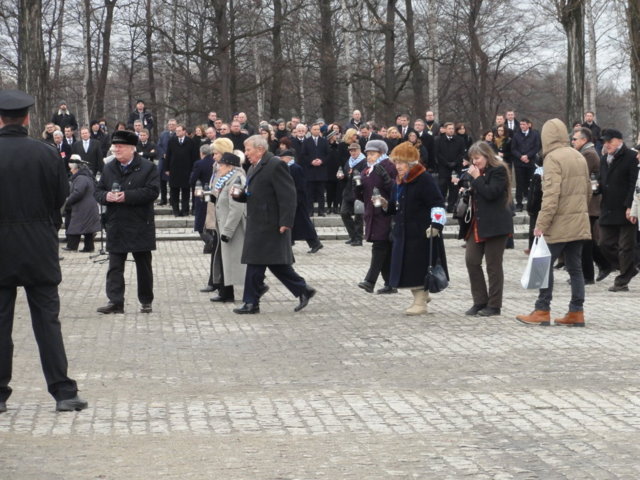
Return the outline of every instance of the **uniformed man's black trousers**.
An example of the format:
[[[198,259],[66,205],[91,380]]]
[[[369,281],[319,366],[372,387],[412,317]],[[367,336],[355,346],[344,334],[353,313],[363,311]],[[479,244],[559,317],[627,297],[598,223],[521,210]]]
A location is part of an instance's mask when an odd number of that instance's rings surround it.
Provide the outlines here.
[[[110,302],[117,305],[123,305],[125,292],[124,271],[128,253],[119,253],[109,252],[109,266],[106,281],[106,290],[107,296]],[[152,304],[154,297],[153,292],[152,251],[132,252],[136,266],[138,290],[138,299],[141,304]]]

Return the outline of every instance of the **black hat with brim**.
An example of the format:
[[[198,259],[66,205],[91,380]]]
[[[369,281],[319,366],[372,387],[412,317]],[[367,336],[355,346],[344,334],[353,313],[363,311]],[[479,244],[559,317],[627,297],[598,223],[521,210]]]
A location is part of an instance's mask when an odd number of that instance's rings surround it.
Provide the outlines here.
[[[606,142],[611,140],[615,138],[619,139],[623,139],[623,135],[619,130],[615,129],[605,129],[604,131],[603,129],[601,136],[602,140]]]
[[[222,157],[218,161],[219,164],[225,164],[237,167],[241,166],[240,165],[240,157],[232,153],[223,153]]]
[[[0,116],[15,118],[26,116],[30,107],[35,104],[35,98],[25,92],[18,90],[2,90],[0,93]]]
[[[128,145],[137,146],[138,140],[138,136],[134,132],[126,130],[120,130],[113,133],[112,139],[112,144],[121,144]]]

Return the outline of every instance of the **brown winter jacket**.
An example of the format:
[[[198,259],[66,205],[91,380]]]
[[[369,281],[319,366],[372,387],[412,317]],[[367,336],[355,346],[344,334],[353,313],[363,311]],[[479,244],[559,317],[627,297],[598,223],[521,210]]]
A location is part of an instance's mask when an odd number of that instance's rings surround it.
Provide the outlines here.
[[[544,159],[543,189],[542,206],[538,216],[536,227],[542,231],[548,243],[559,243],[591,239],[588,204],[592,195],[588,167],[585,158],[576,150],[568,146],[568,135],[566,125],[560,119],[553,119],[546,122],[543,127],[541,136]]]

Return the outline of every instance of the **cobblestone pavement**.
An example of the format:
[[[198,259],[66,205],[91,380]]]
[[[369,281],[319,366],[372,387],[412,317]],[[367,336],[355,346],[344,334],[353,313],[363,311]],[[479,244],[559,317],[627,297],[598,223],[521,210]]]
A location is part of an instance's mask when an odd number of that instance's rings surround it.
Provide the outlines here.
[[[515,322],[514,315],[531,311],[536,292],[522,290],[518,281],[525,264],[524,240],[506,254],[506,291],[502,316],[482,319],[462,315],[471,304],[462,248],[452,239],[447,244],[452,281],[449,290],[434,296],[427,316],[407,317],[400,313],[410,303],[408,291],[388,296],[368,295],[355,286],[366,271],[371,249],[350,247],[332,240],[316,256],[306,255],[306,245],[296,244],[297,269],[319,292],[304,312],[293,313],[296,301],[272,276],[267,279],[272,288],[263,300],[260,316],[233,315],[231,304],[213,305],[199,289],[206,281],[208,262],[200,242],[162,242],[154,256],[157,296],[152,315],[138,314],[134,263],[127,264],[128,297],[124,315],[99,316],[94,309],[104,303],[105,265],[93,264],[85,254],[64,254],[61,318],[71,369],[91,407],[80,413],[56,414],[43,380],[23,293],[19,294],[14,331],[15,365],[8,413],[0,414],[0,462],[2,479],[314,479],[635,479],[640,478],[640,414],[638,296],[640,280],[632,281],[630,293],[610,294],[611,278],[587,288],[586,329],[530,327]],[[552,314],[562,316],[568,303],[567,273],[559,272]]]

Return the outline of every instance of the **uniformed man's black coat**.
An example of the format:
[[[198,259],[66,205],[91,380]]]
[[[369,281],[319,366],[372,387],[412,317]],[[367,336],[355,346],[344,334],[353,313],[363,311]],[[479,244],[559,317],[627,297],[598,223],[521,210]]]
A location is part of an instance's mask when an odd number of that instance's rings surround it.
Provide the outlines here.
[[[114,160],[105,165],[102,175],[96,189],[95,198],[102,205],[106,205],[106,226],[107,238],[106,247],[107,251],[115,253],[138,252],[155,250],[156,244],[154,214],[154,202],[159,194],[159,172],[153,163],[136,155],[125,173],[122,172],[118,161]],[[114,181],[118,183],[125,194],[125,203],[106,203],[106,194],[112,190]]]
[[[10,125],[0,129],[0,287],[58,285],[61,280],[58,247],[57,224],[60,210],[68,193],[69,188],[66,166],[53,146],[28,137],[26,127]]]

